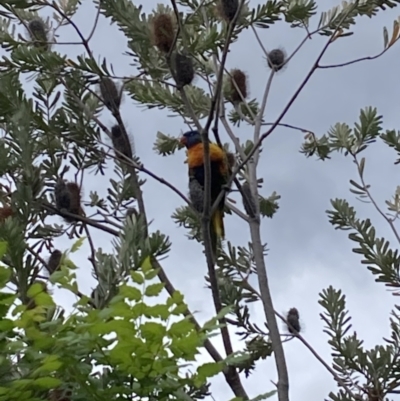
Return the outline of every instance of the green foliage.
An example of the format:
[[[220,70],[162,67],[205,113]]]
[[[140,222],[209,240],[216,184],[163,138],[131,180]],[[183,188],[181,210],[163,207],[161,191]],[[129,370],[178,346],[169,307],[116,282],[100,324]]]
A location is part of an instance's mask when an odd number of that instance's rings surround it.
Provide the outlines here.
[[[349,314],[346,308],[345,296],[338,290],[329,287],[320,294],[321,299],[319,303],[325,310],[321,317],[325,324],[325,332],[329,337],[329,341],[332,351],[333,362],[332,366],[341,381],[340,385],[341,389],[338,394],[330,393],[330,398],[335,401],[350,400],[348,392],[344,391],[344,385],[355,395],[369,394],[382,397],[400,384],[400,378],[398,369],[400,345],[399,338],[399,318],[394,312],[391,321],[391,339],[384,341],[388,344],[384,346],[377,346],[367,351],[363,346],[363,341],[359,339],[356,333],[349,334],[351,327]],[[364,383],[360,383],[361,378],[365,378]]]
[[[277,201],[281,198],[276,192],[272,192],[274,193],[267,198],[265,198],[261,196],[259,198],[260,209],[260,213],[262,216],[272,218],[274,214],[278,211],[279,207],[279,205]]]
[[[181,146],[178,139],[164,134],[161,132],[157,132],[157,137],[156,141],[154,145],[154,151],[155,149],[159,155],[165,156],[174,154],[176,150],[180,148]]]
[[[390,248],[390,242],[383,238],[377,238],[375,229],[369,219],[364,220],[356,218],[356,213],[354,208],[349,206],[348,202],[337,199],[332,201],[333,211],[328,211],[330,221],[337,229],[348,230],[353,230],[349,235],[349,239],[357,243],[357,247],[352,251],[363,256],[361,263],[367,265],[367,267],[373,274],[377,276],[376,281],[385,283],[385,285],[393,289],[400,287],[400,279],[398,271],[400,264],[399,250]]]
[[[241,104],[237,107],[239,107],[240,114],[239,116],[238,110],[231,110],[228,117],[229,117],[229,121],[236,126],[240,127],[240,122],[245,118],[252,120],[252,117],[256,115],[259,111],[259,105],[256,99],[251,99],[253,100],[248,101],[246,105]]]
[[[330,398],[335,401],[344,401],[367,395],[371,400],[378,396],[381,400],[400,385],[398,368],[399,342],[399,331],[398,306],[392,313],[391,324],[391,339],[385,339],[386,345],[378,345],[367,351],[363,346],[363,342],[355,333],[349,334],[351,327],[349,314],[345,307],[345,295],[340,291],[329,287],[320,294],[320,304],[325,310],[321,317],[325,323],[333,358],[332,366],[337,375],[339,390],[338,394],[330,393]],[[329,130],[328,134],[319,139],[309,135],[301,151],[308,156],[315,154],[322,160],[328,158],[330,153],[339,152],[352,159],[357,169],[358,180],[350,180],[350,192],[363,202],[371,204],[384,219],[393,234],[396,241],[400,243],[400,238],[395,223],[399,215],[398,188],[391,200],[386,202],[389,213],[385,213],[375,199],[365,174],[367,163],[366,157],[360,158],[359,154],[380,140],[397,151],[397,135],[395,130],[382,131],[382,117],[375,108],[369,107],[361,111],[359,119],[352,128],[346,124],[338,123]],[[369,218],[359,218],[355,207],[344,199],[335,199],[331,201],[332,209],[327,211],[328,219],[335,229],[349,231],[349,239],[356,244],[353,252],[362,256],[361,264],[367,266],[378,282],[384,283],[397,296],[400,283],[399,276],[400,256],[397,247],[393,248],[388,240],[377,235],[375,227]]]
[[[398,217],[399,208],[397,190],[392,201],[386,201],[389,211],[393,215],[384,215],[380,208],[376,203],[371,191],[371,186],[366,183],[365,173],[366,159],[357,156],[369,146],[380,139],[389,146],[395,148],[394,139],[395,141],[394,131],[382,132],[382,117],[375,108],[368,107],[360,112],[360,122],[354,124],[354,129],[345,124],[339,123],[329,130],[328,135],[322,137],[322,141],[315,139],[312,149],[309,140],[303,147],[303,152],[309,156],[314,152],[318,153],[317,147],[321,146],[320,141],[327,148],[326,154],[336,151],[352,158],[356,166],[360,181],[350,180],[351,187],[350,191],[364,202],[372,203],[384,217],[394,233],[396,238],[399,238],[393,223]],[[361,263],[366,265],[369,270],[375,275],[378,282],[382,282],[391,289],[399,288],[398,268],[400,261],[398,250],[390,248],[390,242],[385,239],[376,236],[376,230],[369,219],[358,219],[356,209],[343,199],[336,199],[331,201],[333,209],[327,211],[330,223],[337,229],[351,231],[348,238],[358,245],[352,251],[363,256]],[[319,158],[323,159],[319,153]]]
[[[42,309],[31,310],[16,308],[13,302],[14,296],[3,290],[8,282],[6,271],[2,267],[0,302],[0,326],[3,339],[14,339],[8,345],[3,343],[0,353],[3,362],[0,374],[0,392],[3,398],[11,400],[21,398],[40,399],[51,389],[60,388],[71,390],[78,399],[87,397],[91,394],[101,394],[102,400],[119,394],[127,394],[133,390],[142,397],[158,397],[165,400],[190,386],[204,385],[208,378],[221,371],[223,363],[207,363],[200,366],[195,374],[188,375],[181,372],[181,363],[194,361],[206,336],[212,334],[205,331],[199,333],[191,322],[180,313],[174,313],[177,307],[186,306],[181,296],[169,297],[166,302],[153,305],[146,304],[146,298],[156,296],[161,289],[159,282],[151,285],[145,277],[152,269],[147,265],[137,273],[144,277],[139,287],[126,282],[117,286],[119,295],[113,298],[106,309],[91,310],[85,305],[80,306],[80,313],[75,313],[66,318],[54,318],[48,321],[40,320],[39,326],[34,325]],[[51,295],[42,292],[40,286],[35,284],[28,290],[28,295],[33,296],[37,304],[46,309],[54,305]],[[103,366],[103,370],[86,380],[92,368]],[[5,317],[11,309],[18,310],[15,320],[10,320]],[[26,328],[25,335],[16,329],[22,326]],[[171,315],[175,315],[175,321],[171,322]],[[124,385],[130,380],[132,387]],[[19,355],[18,362],[13,359]]]
[[[359,16],[366,16],[371,17],[376,15],[380,9],[384,9],[387,7],[391,8],[396,7],[399,1],[385,0],[381,1],[377,0],[365,2],[346,2],[341,5],[336,6],[330,10],[322,13],[318,27],[321,30],[319,34],[328,36],[332,35],[336,29],[340,28],[342,30],[349,30],[351,26],[356,24],[355,18]],[[343,36],[351,35],[353,33],[348,31],[345,35],[341,34]]]
[[[311,156],[316,153],[320,159],[324,160],[334,151],[355,156],[365,150],[369,144],[373,143],[382,136],[381,130],[382,116],[378,114],[376,108],[368,107],[360,112],[360,123],[355,123],[354,128],[350,128],[346,123],[338,123],[333,127],[330,128],[327,134],[318,139],[314,135],[309,135],[305,143],[302,147],[301,152],[307,156]]]
[[[316,12],[317,6],[315,1],[311,0],[292,0],[288,1],[284,1],[284,3],[287,7],[285,17],[286,22],[291,23],[293,27],[308,27],[308,23],[310,18],[317,13]]]

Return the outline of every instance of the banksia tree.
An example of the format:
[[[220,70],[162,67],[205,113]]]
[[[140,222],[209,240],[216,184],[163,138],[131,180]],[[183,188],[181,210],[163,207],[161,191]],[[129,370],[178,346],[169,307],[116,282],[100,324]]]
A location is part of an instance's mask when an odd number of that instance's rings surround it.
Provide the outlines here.
[[[2,400],[108,400],[118,398],[160,400],[265,399],[275,395],[279,401],[286,401],[308,391],[309,383],[292,385],[293,372],[285,357],[293,351],[288,342],[304,348],[334,380],[331,393],[320,396],[336,401],[388,399],[400,391],[399,358],[400,319],[397,306],[388,320],[390,332],[376,347],[366,348],[359,332],[352,331],[345,293],[330,286],[321,290],[312,279],[303,288],[300,281],[303,267],[289,241],[292,231],[301,247],[308,247],[303,222],[313,228],[317,214],[305,216],[299,196],[315,178],[310,173],[297,183],[291,199],[280,210],[274,177],[283,177],[282,165],[262,163],[281,148],[271,145],[270,137],[287,129],[305,135],[300,153],[324,162],[334,154],[351,160],[357,178],[350,180],[351,192],[377,211],[371,220],[365,208],[362,217],[348,199],[333,199],[326,218],[336,229],[346,231],[358,257],[378,283],[399,296],[400,236],[396,225],[400,214],[400,188],[384,206],[375,198],[366,176],[367,152],[379,144],[400,155],[400,135],[396,127],[384,128],[383,117],[374,107],[362,108],[356,124],[336,123],[323,135],[304,127],[315,123],[314,99],[300,97],[315,74],[339,68],[384,56],[399,39],[400,31],[397,19],[391,31],[384,29],[384,49],[360,59],[326,64],[326,52],[355,32],[355,23],[397,7],[397,0],[343,2],[331,10],[319,9],[318,1],[268,1],[256,6],[249,1],[235,0],[165,2],[152,11],[147,1],[113,0],[91,2],[34,0],[1,2],[0,119],[0,333],[0,391]],[[302,313],[302,321],[314,315],[321,319],[333,356],[320,356],[300,323],[297,307],[282,316],[278,311],[274,297],[280,284],[285,309],[294,304],[303,311],[291,281],[302,296],[319,293],[319,308],[316,301]],[[274,100],[275,80],[292,73],[283,66],[296,63],[305,43],[318,36],[325,41],[300,83],[288,78],[286,88],[294,93],[282,102]],[[204,312],[213,317],[206,323],[184,302],[189,290],[186,273],[198,287]],[[288,54],[278,46],[289,37],[273,29],[286,26],[302,32],[302,41]],[[281,235],[266,220],[289,211],[294,203],[298,208]],[[281,242],[298,270],[294,279],[279,258],[279,248],[271,258],[267,251]],[[218,215],[226,233],[215,242],[210,230],[211,217]],[[294,103],[301,102],[302,121],[285,121]],[[379,235],[378,218],[382,218],[397,246]],[[338,254],[345,260],[346,250],[333,247],[323,251],[328,261]],[[214,378],[227,382],[226,393],[215,395]],[[180,139],[182,132],[196,132],[191,148]],[[271,367],[261,379],[256,376],[261,362],[267,360]],[[110,31],[110,41],[99,41],[98,26]],[[240,47],[244,42],[253,51],[248,59],[242,58]],[[339,99],[325,107],[333,119]],[[70,230],[62,221],[80,224],[81,231]],[[281,159],[295,160],[288,145]],[[317,93],[330,93],[322,81]],[[35,72],[28,86],[24,74]],[[149,182],[164,189],[149,191]],[[364,69],[365,83],[374,80]],[[310,258],[313,273],[319,269]],[[107,26],[113,23],[118,35]],[[171,269],[181,269],[172,277]]]

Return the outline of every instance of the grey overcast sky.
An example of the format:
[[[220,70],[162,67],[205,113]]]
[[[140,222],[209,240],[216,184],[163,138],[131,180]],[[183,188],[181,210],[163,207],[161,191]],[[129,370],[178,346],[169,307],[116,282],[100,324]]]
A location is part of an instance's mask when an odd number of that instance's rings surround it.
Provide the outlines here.
[[[282,313],[294,306],[299,309],[305,337],[322,357],[330,362],[330,351],[319,314],[323,311],[318,303],[318,293],[330,285],[343,290],[347,297],[347,305],[353,317],[353,328],[370,348],[389,335],[389,313],[396,300],[372,276],[351,251],[353,244],[347,238],[347,232],[335,231],[329,223],[325,212],[330,206],[330,198],[346,197],[364,217],[371,217],[379,235],[386,236],[396,246],[391,232],[371,206],[359,203],[349,192],[349,179],[356,179],[356,168],[350,161],[339,155],[326,162],[307,159],[298,152],[304,137],[300,132],[279,128],[265,141],[259,172],[265,183],[261,191],[266,197],[275,190],[282,196],[279,212],[272,220],[262,220],[262,235],[270,250],[266,260],[275,308]],[[399,48],[397,44],[379,59],[345,67],[317,71],[282,121],[306,128],[321,136],[336,122],[345,122],[351,125],[358,120],[360,108],[375,106],[384,117],[384,128],[398,128],[398,73],[400,65]],[[170,217],[176,207],[182,204],[181,199],[164,186],[147,177],[144,192],[149,218],[154,220],[152,227],[170,236],[173,244],[169,258],[162,263],[174,285],[183,292],[190,307],[202,322],[214,315],[211,295],[205,287],[206,266],[200,245],[187,239],[185,230],[175,226]],[[169,118],[167,112],[157,110],[145,111],[126,97],[122,109],[122,114],[134,139],[137,153],[148,169],[170,181],[183,191],[187,191],[187,175],[183,150],[170,157],[156,156],[152,149],[158,131],[177,136],[186,127],[179,118]],[[284,345],[290,377],[290,399],[300,401],[325,399],[335,386],[331,376],[300,342],[292,341]],[[375,19],[359,18],[352,37],[338,40],[331,46],[323,59],[322,64],[345,62],[359,57],[376,55],[383,50],[383,26],[390,30],[400,11],[396,8],[379,14]],[[288,67],[274,79],[265,117],[269,121],[274,121],[302,81],[326,41],[325,37],[314,36],[292,60]],[[260,99],[268,76],[265,60],[252,32],[244,32],[229,54],[228,68],[242,68],[249,75],[251,96]],[[366,173],[374,195],[381,204],[393,194],[398,182],[399,168],[393,165],[395,153],[380,145],[374,145],[367,154]],[[116,27],[102,17],[91,43],[96,56],[106,57],[118,76],[128,76],[133,73],[129,57],[122,55],[126,49],[126,40]],[[280,22],[266,30],[257,30],[267,50],[282,46],[290,55],[304,37],[304,30],[290,29],[288,24]],[[274,362],[271,357],[267,362],[258,364],[256,372],[243,382],[251,397],[273,389],[272,381],[277,379]],[[235,216],[226,216],[226,237],[236,245],[245,245],[250,239],[248,227]],[[81,291],[89,293],[94,285],[85,247],[80,253],[71,257],[79,265],[78,276]],[[94,20],[93,5],[87,0],[73,19],[86,36],[90,31]],[[213,380],[213,395],[216,400],[227,400],[234,397],[221,377]],[[105,182],[98,176],[85,182],[85,200],[92,189],[105,194]],[[76,34],[70,27],[59,30],[61,42],[77,40]],[[251,138],[252,129],[244,124],[234,132],[244,141]],[[55,296],[62,304],[70,306],[75,299],[56,289]],[[96,245],[110,251],[110,236],[98,234]],[[83,47],[63,46],[60,50],[73,57],[83,53]],[[265,315],[259,305],[253,308],[253,319],[261,325]],[[338,1],[320,0],[319,13],[338,5]],[[153,0],[145,0],[144,11],[150,12],[158,2]],[[104,111],[103,121],[110,126],[113,122],[111,115]],[[71,245],[68,241],[61,240],[57,243],[62,250]],[[256,7],[259,2],[251,0],[250,7]],[[312,28],[318,23],[319,15],[312,22]],[[222,130],[223,140],[229,140]],[[221,348],[218,338],[215,343]]]

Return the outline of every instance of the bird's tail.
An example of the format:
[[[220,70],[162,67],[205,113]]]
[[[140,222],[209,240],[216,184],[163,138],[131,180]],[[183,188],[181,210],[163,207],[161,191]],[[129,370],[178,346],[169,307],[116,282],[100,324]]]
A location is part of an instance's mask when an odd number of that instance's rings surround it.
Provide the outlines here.
[[[215,259],[216,261],[217,257],[217,253],[219,239],[220,240],[224,239],[225,234],[223,216],[223,211],[217,209],[213,215],[211,219],[211,237],[212,247]]]
[[[217,209],[213,215],[212,218],[212,225],[217,237],[221,239],[224,239],[225,234],[223,216],[223,211]]]

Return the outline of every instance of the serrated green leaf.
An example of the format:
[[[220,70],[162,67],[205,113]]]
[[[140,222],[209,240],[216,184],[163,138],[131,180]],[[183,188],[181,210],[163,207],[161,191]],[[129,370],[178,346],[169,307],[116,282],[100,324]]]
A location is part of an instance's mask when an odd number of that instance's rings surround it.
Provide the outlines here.
[[[120,287],[120,295],[132,301],[136,301],[136,302],[142,299],[142,295],[141,291],[137,288],[132,286],[124,285]],[[141,274],[140,277],[142,277]]]
[[[74,253],[79,250],[82,246],[86,238],[87,237],[80,237],[72,246],[70,252],[73,253]]]
[[[133,281],[134,282],[138,284],[143,284],[145,280],[142,273],[136,271],[132,271],[131,270],[130,275]]]
[[[145,290],[145,296],[152,297],[157,296],[161,293],[165,286],[164,283],[156,283],[154,284],[148,285]]]
[[[223,363],[218,363],[212,362],[210,363],[206,363],[202,365],[197,368],[197,373],[200,378],[203,379],[209,378],[214,376],[222,372],[223,368]]]
[[[182,321],[172,323],[167,333],[171,336],[175,336],[180,337],[185,336],[193,330],[194,330],[194,326],[192,322],[191,322],[187,319],[180,320]]]

